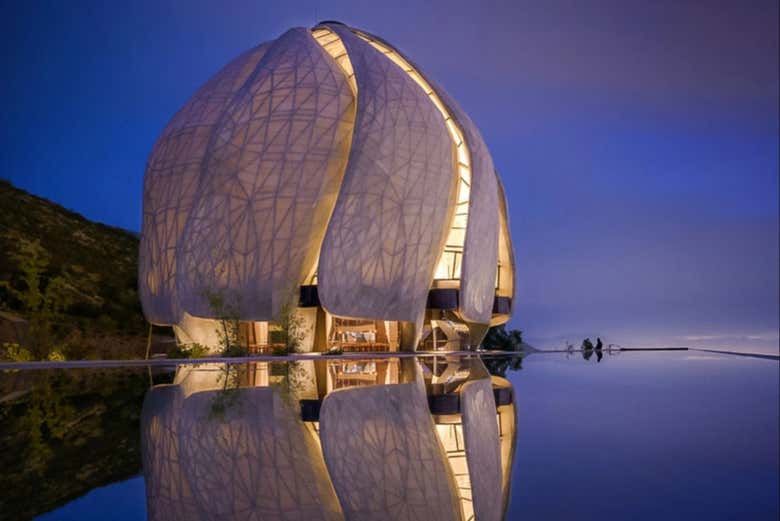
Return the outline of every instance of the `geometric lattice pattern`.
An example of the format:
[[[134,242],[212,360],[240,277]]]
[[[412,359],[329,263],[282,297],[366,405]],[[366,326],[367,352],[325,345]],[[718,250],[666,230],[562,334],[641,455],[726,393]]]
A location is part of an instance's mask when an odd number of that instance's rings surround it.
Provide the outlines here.
[[[482,521],[500,521],[502,517],[502,468],[498,427],[496,419],[496,410],[491,381],[489,374],[488,377],[466,382],[461,389],[460,394],[463,434],[466,458],[468,463],[471,493],[475,519]]]
[[[470,119],[449,97],[396,50],[379,39],[337,23],[326,23],[312,30],[292,29],[276,40],[252,49],[232,62],[205,84],[169,123],[150,155],[144,181],[144,204],[138,288],[146,318],[156,324],[180,324],[184,316],[214,318],[206,294],[218,291],[243,320],[272,320],[298,286],[316,281],[322,306],[336,316],[420,323],[431,283],[447,279],[460,286],[459,314],[467,322],[482,324],[490,322],[494,295],[513,296],[514,263],[503,197],[488,150]],[[507,314],[492,319],[504,323]]]
[[[276,315],[285,298],[303,282],[306,274],[313,271],[327,221],[334,205],[346,161],[354,118],[354,97],[344,74],[335,62],[314,40],[307,29],[292,29],[273,42],[252,76],[226,109],[215,131],[204,169],[204,176],[178,252],[180,273],[178,287],[184,309],[195,316],[206,316],[211,311],[202,290],[218,291],[240,306],[241,318],[248,320],[270,320]]]
[[[156,143],[148,160],[144,179],[142,231],[139,252],[139,291],[146,319],[153,323],[164,324],[176,323],[179,317],[178,300],[176,294],[176,251],[196,196],[201,176],[201,167],[211,135],[223,111],[235,93],[245,82],[267,49],[269,44],[263,44],[245,53],[230,63],[203,85],[169,123]]]
[[[150,521],[187,521],[201,518],[198,513],[187,478],[183,473],[179,450],[178,423],[179,413],[183,399],[179,385],[161,385],[149,390],[145,397],[141,417],[141,439],[143,470],[146,490],[147,508],[147,516]]]
[[[435,86],[444,103],[461,128],[471,156],[471,183],[469,201],[469,216],[466,225],[460,280],[459,311],[464,320],[477,323],[486,323],[490,321],[495,293],[498,249],[498,233],[499,221],[498,200],[499,196],[496,176],[491,155],[478,130],[470,118],[444,90]]]
[[[188,476],[196,503],[209,519],[244,520],[289,519],[320,520],[341,518],[339,504],[328,478],[322,458],[317,455],[316,441],[271,388],[249,388],[240,390],[238,399],[225,410],[223,418],[214,418],[212,410],[216,392],[208,391],[194,394],[184,402],[180,427],[180,446],[184,472]]]
[[[316,431],[308,428],[298,419],[297,400],[304,396],[300,378],[290,379],[288,390],[293,401],[280,397],[287,392],[269,387],[241,387],[216,413],[215,404],[223,391],[214,391],[215,375],[224,375],[224,365],[208,364],[177,371],[176,384],[155,386],[146,394],[141,416],[141,444],[149,520],[243,520],[276,519],[312,520],[413,521],[464,520],[499,521],[507,508],[516,438],[514,402],[495,409],[492,387],[512,388],[506,379],[489,376],[480,361],[465,361],[470,368],[467,381],[460,386],[461,415],[434,426],[421,377],[415,362],[416,380],[410,383],[346,388],[329,393],[321,404],[318,445]]]
[[[461,267],[469,210],[470,193],[472,181],[471,162],[469,150],[458,122],[447,108],[437,92],[420,71],[415,68],[402,54],[381,39],[357,30],[356,34],[368,42],[404,71],[423,91],[440,113],[455,146],[456,168],[458,183],[455,207],[444,248],[441,254],[436,268],[435,280],[455,280],[461,278]]]
[[[158,394],[158,387],[148,393],[156,396],[146,401],[142,420],[143,458],[150,520],[268,520],[335,521],[344,519],[315,439],[274,390],[267,388],[243,388],[221,416],[214,416],[213,405],[217,391],[198,392],[181,401],[169,392]]]
[[[415,322],[423,311],[436,263],[445,241],[456,188],[453,145],[441,115],[420,87],[399,67],[344,26],[336,24],[328,27],[339,35],[349,55],[357,79],[358,108],[351,151],[338,200],[323,243],[318,272],[319,295],[324,307],[335,315]]]
[[[320,413],[320,438],[327,467],[343,508],[345,519],[349,521],[447,521],[460,520],[462,516],[454,479],[434,429],[425,394],[416,383],[385,385],[338,390],[325,397]]]

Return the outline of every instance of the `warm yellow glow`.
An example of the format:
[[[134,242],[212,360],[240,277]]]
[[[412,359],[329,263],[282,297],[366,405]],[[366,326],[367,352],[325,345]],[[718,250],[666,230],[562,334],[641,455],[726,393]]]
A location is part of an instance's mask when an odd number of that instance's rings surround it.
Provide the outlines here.
[[[326,28],[318,28],[311,31],[312,35],[319,45],[334,58],[337,63],[344,72],[348,79],[349,84],[353,94],[357,94],[357,87],[351,62],[342,41],[337,34]]]
[[[440,424],[436,424],[436,432],[442,445],[446,452],[447,458],[458,488],[458,493],[465,519],[470,520],[474,519],[474,513],[472,497],[472,490],[470,476],[463,438],[463,429],[461,423],[444,423]]]
[[[312,35],[316,42],[327,52],[333,57],[346,76],[353,95],[357,96],[357,86],[352,65],[345,47],[339,36],[334,32],[329,29],[320,27],[312,30]],[[319,258],[313,263],[313,271],[308,274],[304,279],[307,284],[317,285],[317,274],[316,270],[319,263]]]
[[[462,131],[430,84],[397,52],[382,42],[376,41],[364,33],[355,30],[356,34],[370,44],[408,74],[411,79],[420,86],[441,114],[453,142],[456,151],[458,180],[457,199],[457,206],[450,227],[445,246],[434,274],[434,279],[461,279],[461,262],[465,240],[465,234],[468,217],[468,213],[471,179],[470,156]]]

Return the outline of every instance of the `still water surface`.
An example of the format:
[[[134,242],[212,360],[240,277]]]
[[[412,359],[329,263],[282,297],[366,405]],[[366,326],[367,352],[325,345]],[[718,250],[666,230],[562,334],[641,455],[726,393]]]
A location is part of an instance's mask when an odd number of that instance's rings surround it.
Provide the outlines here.
[[[512,400],[517,416],[513,454],[503,451],[500,457],[513,459],[505,519],[757,519],[776,520],[780,514],[778,444],[778,361],[691,351],[623,353],[585,360],[580,354],[532,354],[505,371],[514,391]],[[74,369],[68,377],[59,372],[16,372],[2,374],[2,409],[3,465],[11,471],[2,485],[0,519],[81,520],[99,519],[136,520],[146,519],[148,490],[141,469],[140,433],[144,423],[140,404],[149,386],[146,370],[107,370],[96,374]],[[15,432],[45,418],[25,416],[31,398],[9,394],[32,383],[41,387],[41,378],[47,381],[49,396],[81,392],[91,384],[104,390],[57,404],[59,411],[43,411],[53,424],[40,429],[37,450]],[[373,370],[401,384],[405,379],[403,367],[381,369],[374,365]],[[431,368],[430,360],[420,373],[431,392]],[[436,423],[457,423],[457,416],[437,415]],[[486,362],[495,374],[506,366],[495,360]],[[328,469],[339,493],[338,474],[329,460]],[[465,378],[464,361],[448,361]],[[474,462],[492,449],[484,447],[470,456]],[[273,386],[276,377],[284,371],[270,370],[268,384]],[[157,371],[154,383],[163,384],[169,376]],[[443,359],[433,373],[441,375],[447,364]],[[343,440],[350,432],[332,430]],[[81,371],[76,384],[71,377]],[[316,400],[317,389],[308,390]]]

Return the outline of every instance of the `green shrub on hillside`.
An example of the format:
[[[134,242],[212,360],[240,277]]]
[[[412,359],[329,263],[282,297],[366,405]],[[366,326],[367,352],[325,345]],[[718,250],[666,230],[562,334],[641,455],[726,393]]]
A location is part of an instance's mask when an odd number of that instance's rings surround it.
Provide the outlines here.
[[[29,334],[22,347],[27,348],[35,359],[46,359],[52,351],[55,357],[78,358],[136,357],[144,354],[147,325],[142,315],[137,288],[138,237],[131,232],[91,221],[54,203],[17,188],[6,181],[0,181],[0,309],[10,311],[28,321]],[[117,341],[125,348],[131,348],[132,352],[118,351],[116,346],[106,344]]]

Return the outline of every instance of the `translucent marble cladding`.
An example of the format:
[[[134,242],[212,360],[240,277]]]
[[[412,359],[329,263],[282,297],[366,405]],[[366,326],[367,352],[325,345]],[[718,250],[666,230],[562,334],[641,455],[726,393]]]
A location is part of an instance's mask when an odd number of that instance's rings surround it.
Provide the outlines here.
[[[204,160],[199,188],[177,252],[177,289],[182,309],[196,316],[212,316],[206,292],[217,292],[236,308],[242,320],[272,320],[297,291],[305,276],[314,269],[327,222],[334,206],[348,156],[355,115],[355,99],[346,76],[337,63],[315,41],[307,29],[292,29],[273,42],[246,83],[226,107],[213,133],[213,137]]]
[[[416,322],[423,313],[438,256],[442,250],[454,206],[456,183],[453,144],[440,114],[423,91],[403,70],[344,26],[334,24],[327,26],[339,35],[349,54],[357,82],[357,113],[351,151],[339,196],[323,242],[318,269],[319,295],[324,308],[335,315]]]
[[[475,518],[480,521],[500,521],[503,515],[501,450],[498,427],[496,419],[496,410],[491,381],[489,377],[468,381],[461,387],[460,396],[464,442],[471,487],[471,493]]]
[[[344,511],[345,519],[358,521],[429,521],[460,520],[462,516],[455,483],[441,445],[436,435],[424,392],[416,382],[396,385],[385,385],[339,390],[327,395],[323,402],[320,414],[320,438],[327,467]]]
[[[217,320],[194,317],[185,312],[181,314],[178,324],[173,325],[173,327],[178,343],[183,345],[192,344],[198,344],[209,348],[213,351],[219,351],[220,342],[220,336],[218,333],[222,328],[221,323]]]
[[[142,414],[142,446],[150,519],[227,520],[339,520],[343,517],[316,441],[271,388],[243,388],[225,402],[224,414],[214,415],[213,406],[218,391],[198,392],[183,400],[167,389],[161,392],[150,390]]]
[[[496,286],[496,276],[498,256],[499,217],[498,212],[499,200],[498,185],[491,155],[479,131],[470,118],[444,90],[435,85],[437,92],[462,130],[471,158],[471,181],[468,218],[463,251],[459,300],[459,311],[464,321],[488,324],[491,318]]]
[[[243,54],[222,69],[197,91],[169,123],[156,143],[149,157],[144,178],[142,230],[139,251],[139,293],[145,315],[150,322],[161,324],[177,323],[179,317],[176,294],[176,249],[183,232],[198,189],[202,164],[212,132],[226,106],[245,82],[269,46],[263,44]]]

